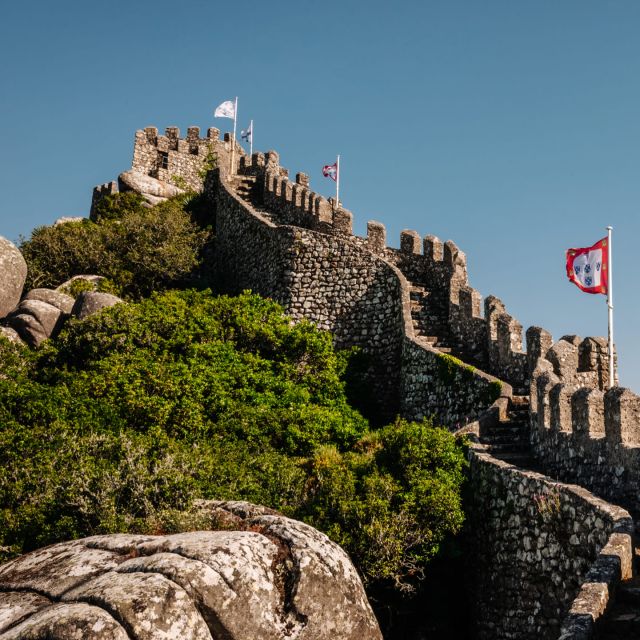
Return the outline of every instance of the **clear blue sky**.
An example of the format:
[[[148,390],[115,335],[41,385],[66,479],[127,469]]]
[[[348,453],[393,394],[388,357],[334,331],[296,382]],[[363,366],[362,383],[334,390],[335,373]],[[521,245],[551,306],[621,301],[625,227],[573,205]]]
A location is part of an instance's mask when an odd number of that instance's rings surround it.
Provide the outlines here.
[[[227,131],[229,120],[212,120],[214,106],[238,94],[241,126],[254,118],[256,149],[278,149],[283,166],[311,173],[313,188],[330,195],[332,183],[321,177],[320,167],[342,154],[342,200],[354,212],[357,233],[363,233],[368,219],[386,222],[390,243],[397,246],[401,228],[453,239],[468,256],[471,283],[484,295],[497,294],[524,326],[542,325],[554,334],[606,335],[605,297],[583,294],[564,275],[564,249],[589,245],[605,235],[605,225],[613,224],[617,338],[622,383],[640,392],[639,298],[636,277],[640,219],[640,3],[636,0],[475,0],[272,2],[237,2],[148,0],[100,2],[26,0],[4,4],[0,23],[1,121],[4,127],[0,169],[2,200],[0,234],[13,239],[63,215],[87,215],[93,185],[111,180],[130,166],[134,131],[145,126],[218,126]]]

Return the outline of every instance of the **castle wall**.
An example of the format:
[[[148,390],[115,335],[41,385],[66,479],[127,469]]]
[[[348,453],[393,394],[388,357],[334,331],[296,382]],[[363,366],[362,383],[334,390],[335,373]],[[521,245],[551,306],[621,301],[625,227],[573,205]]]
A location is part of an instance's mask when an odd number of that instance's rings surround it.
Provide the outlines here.
[[[501,394],[502,386],[500,382],[449,355],[416,343],[413,339],[405,337],[403,343],[400,397],[400,411],[402,416],[408,419],[417,420],[435,415],[440,423],[455,429],[478,419]]]
[[[223,290],[233,292],[249,289],[277,300],[294,319],[308,319],[321,328],[333,332],[338,347],[358,346],[369,356],[366,378],[371,386],[383,420],[393,419],[398,412],[409,418],[435,417],[437,422],[453,427],[466,420],[475,419],[488,408],[499,393],[498,382],[457,360],[415,343],[409,308],[409,284],[400,272],[371,249],[380,252],[381,225],[372,225],[368,239],[355,239],[350,233],[350,213],[343,210],[333,211],[323,219],[323,206],[307,211],[309,228],[282,224],[289,201],[287,195],[281,198],[281,207],[274,217],[273,203],[269,203],[269,219],[233,194],[216,171],[210,173],[204,190],[215,209],[217,270]],[[280,175],[269,153],[265,160],[256,153],[254,167],[265,167],[272,176]],[[272,196],[268,189],[264,196],[267,203]],[[279,225],[271,221],[277,216]]]
[[[596,497],[583,488],[557,483],[540,474],[521,470],[476,449],[470,452],[472,494],[470,509],[471,527],[474,542],[473,561],[475,572],[474,590],[478,639],[483,640],[514,638],[521,640],[554,640],[560,636],[565,640],[592,637],[593,623],[604,612],[609,596],[618,582],[631,576],[633,523],[627,512]]]
[[[608,389],[608,359],[605,339],[588,338],[582,341],[573,335],[556,342],[538,362],[531,381],[531,440],[534,451],[546,473],[563,480],[580,484],[598,495],[622,505],[636,515],[640,511],[640,397],[627,389],[619,387]]]
[[[209,128],[205,138],[200,138],[200,127],[188,127],[186,138],[180,139],[180,130],[176,127],[168,127],[163,135],[159,135],[156,127],[148,127],[135,133],[135,139],[132,169],[166,182],[172,183],[179,187],[188,187],[198,191],[203,188],[204,169],[213,163],[226,170],[230,165],[231,139],[227,133],[224,140],[219,139],[219,129]],[[236,145],[237,163],[244,153],[240,146]]]

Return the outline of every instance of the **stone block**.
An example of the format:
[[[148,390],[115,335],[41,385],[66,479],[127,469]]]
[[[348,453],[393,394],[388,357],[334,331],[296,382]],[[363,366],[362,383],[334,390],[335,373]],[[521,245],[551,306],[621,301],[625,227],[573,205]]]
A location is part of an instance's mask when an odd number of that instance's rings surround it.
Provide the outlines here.
[[[443,243],[439,238],[433,235],[427,235],[423,241],[423,253],[427,260],[434,262],[441,262],[443,259]]]
[[[400,252],[407,254],[420,254],[420,236],[415,230],[403,230],[400,235]]]
[[[621,443],[628,446],[640,446],[640,398],[630,390],[622,387],[615,387],[605,392],[605,431],[607,440],[613,444]]]
[[[383,253],[387,246],[386,239],[386,227],[381,223],[374,221],[369,221],[367,224],[367,241],[369,249],[373,252],[379,254]]]

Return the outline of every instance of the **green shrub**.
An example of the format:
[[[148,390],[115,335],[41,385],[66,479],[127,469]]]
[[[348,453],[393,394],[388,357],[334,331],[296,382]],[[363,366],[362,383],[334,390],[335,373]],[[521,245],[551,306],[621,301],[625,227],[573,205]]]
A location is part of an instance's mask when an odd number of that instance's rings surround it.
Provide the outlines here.
[[[310,480],[307,501],[300,510],[309,522],[328,532],[331,537],[348,549],[367,581],[386,581],[402,591],[412,591],[423,576],[426,565],[437,553],[447,534],[459,531],[463,521],[460,493],[465,459],[452,434],[427,422],[415,423],[399,421],[362,439],[359,444],[361,451],[342,453],[330,446],[317,449],[309,464]]]
[[[37,227],[29,239],[22,242],[20,248],[27,262],[29,271],[26,287],[56,287],[76,274],[99,274],[109,279],[117,290],[127,297],[135,299],[153,292],[188,282],[201,260],[201,254],[209,234],[199,228],[185,209],[187,202],[184,197],[176,197],[151,208],[141,207],[139,195],[124,193],[106,197],[98,204],[96,222],[86,220],[49,227]]]
[[[0,339],[0,535],[0,552],[6,557],[60,540],[115,531],[161,532],[203,526],[193,505],[195,499],[246,499],[303,519],[327,533],[351,554],[368,583],[386,582],[403,591],[411,588],[447,533],[457,531],[462,520],[458,494],[465,460],[450,434],[425,423],[400,422],[372,432],[363,417],[348,404],[343,380],[351,352],[337,353],[329,336],[305,321],[293,326],[277,304],[247,293],[236,298],[215,297],[208,291],[167,291],[137,303],[112,307],[83,321],[70,320],[60,334],[34,353]]]
[[[135,192],[117,192],[101,199],[96,205],[91,218],[95,222],[109,220],[119,219],[133,213],[141,213],[144,209],[144,200],[143,196]]]

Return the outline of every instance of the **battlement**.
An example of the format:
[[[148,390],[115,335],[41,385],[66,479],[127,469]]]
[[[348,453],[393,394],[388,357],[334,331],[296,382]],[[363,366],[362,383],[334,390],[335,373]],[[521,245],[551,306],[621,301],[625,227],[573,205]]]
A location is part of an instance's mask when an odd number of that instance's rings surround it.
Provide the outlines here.
[[[313,191],[307,174],[297,173],[294,182],[289,177],[289,170],[281,166],[278,153],[273,151],[240,158],[238,174],[257,177],[254,197],[259,205],[268,210],[273,223],[300,227],[346,238],[397,267],[410,282],[422,287],[429,292],[428,308],[423,316],[428,330],[433,336],[445,332],[455,352],[461,355],[465,361],[505,380],[521,391],[527,386],[529,372],[527,355],[522,349],[522,325],[507,313],[503,303],[493,296],[488,297],[483,308],[481,294],[468,283],[467,260],[465,253],[451,240],[444,242],[434,235],[421,236],[417,231],[408,229],[401,232],[397,249],[388,245],[386,228],[381,222],[368,221],[366,238],[353,236],[353,214],[342,207],[336,208],[333,198],[327,199]]]
[[[196,126],[188,127],[186,137],[182,139],[179,127],[166,127],[164,135],[159,134],[157,127],[149,127],[136,132],[132,165],[132,169],[166,182],[172,183],[180,187],[187,187],[197,190],[202,190],[204,174],[206,170],[218,165],[226,172],[229,166],[232,141],[228,134],[220,141],[220,130],[212,127],[207,129],[206,137],[200,138],[200,128]],[[240,145],[236,144],[236,158],[244,157],[244,152]]]
[[[544,439],[549,435],[544,432],[549,430],[563,433],[578,439],[605,439],[610,447],[621,445],[629,447],[640,447],[640,398],[628,389],[617,387],[605,391],[591,387],[579,387],[561,382],[553,372],[540,370],[536,372],[535,389],[535,425],[538,439]]]

